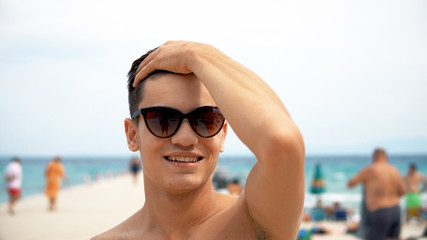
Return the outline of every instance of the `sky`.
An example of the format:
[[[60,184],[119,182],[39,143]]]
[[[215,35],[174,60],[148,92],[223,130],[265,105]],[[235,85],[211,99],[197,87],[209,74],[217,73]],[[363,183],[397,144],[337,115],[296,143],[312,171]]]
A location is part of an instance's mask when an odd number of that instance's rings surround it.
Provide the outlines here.
[[[198,1],[136,1],[130,0],[112,1],[79,0],[73,1],[39,0],[0,0],[0,155],[129,155],[122,121],[129,116],[127,103],[126,76],[132,62],[145,52],[169,40],[189,40],[211,44],[256,73],[268,83],[282,100],[303,134],[307,155],[344,154],[370,154],[375,147],[383,146],[392,154],[412,154],[427,153],[427,2],[423,0],[351,1],[330,0],[320,1],[236,1],[220,0],[212,2]],[[225,154],[251,154],[232,131],[227,137]]]

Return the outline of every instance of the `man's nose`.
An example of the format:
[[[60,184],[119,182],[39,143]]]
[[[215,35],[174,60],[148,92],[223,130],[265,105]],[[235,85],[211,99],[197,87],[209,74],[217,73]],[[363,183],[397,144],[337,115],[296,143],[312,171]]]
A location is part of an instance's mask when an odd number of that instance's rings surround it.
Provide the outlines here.
[[[190,125],[189,121],[186,119],[184,119],[181,125],[176,133],[171,137],[171,141],[173,144],[185,147],[196,145],[198,142],[198,138],[196,134]]]

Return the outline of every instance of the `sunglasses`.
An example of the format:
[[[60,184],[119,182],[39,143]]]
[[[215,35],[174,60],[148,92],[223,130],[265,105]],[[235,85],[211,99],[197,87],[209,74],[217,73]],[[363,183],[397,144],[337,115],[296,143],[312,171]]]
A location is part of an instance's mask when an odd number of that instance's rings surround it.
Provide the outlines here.
[[[156,106],[154,107],[142,108],[132,114],[132,120],[135,120],[141,113],[149,131],[155,136],[161,138],[167,138],[173,136],[178,130],[184,119],[188,119],[190,125],[196,134],[204,138],[214,137],[221,129],[224,123],[225,119],[217,106],[204,106],[197,108],[189,113],[185,114],[173,108],[160,106]]]

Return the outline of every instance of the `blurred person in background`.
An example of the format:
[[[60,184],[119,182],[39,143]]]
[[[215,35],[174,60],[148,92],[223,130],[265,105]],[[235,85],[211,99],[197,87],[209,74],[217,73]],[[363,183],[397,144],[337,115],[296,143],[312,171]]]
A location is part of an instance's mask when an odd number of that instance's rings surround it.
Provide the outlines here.
[[[406,220],[409,221],[411,217],[416,217],[420,222],[421,218],[422,205],[420,186],[422,183],[423,187],[423,191],[427,185],[427,181],[426,177],[417,171],[417,166],[412,162],[409,167],[407,175],[404,177],[404,181],[407,188],[406,199],[405,203],[406,207]]]
[[[8,211],[12,216],[14,213],[14,208],[16,203],[19,199],[20,198],[22,189],[21,190],[22,184],[22,168],[20,159],[15,157],[12,160],[7,166],[4,174],[7,185],[7,191],[9,196],[9,200]]]
[[[130,169],[129,169],[132,176],[133,176],[134,182],[136,185],[138,182],[138,176],[141,169],[141,164],[139,160],[139,158],[135,157],[131,159],[130,165]]]
[[[49,208],[47,208],[51,211],[56,210],[56,204],[57,196],[59,192],[61,185],[61,180],[64,179],[68,182],[64,167],[61,162],[61,158],[59,157],[55,157],[54,159],[47,164],[45,172],[46,182],[45,194],[46,194],[49,200]]]
[[[230,194],[239,196],[242,192],[243,190],[243,186],[240,184],[239,179],[235,178],[227,184],[227,189],[229,193]]]
[[[395,167],[388,163],[388,158],[385,150],[381,148],[376,148],[372,156],[373,161],[372,164],[361,170],[358,174],[348,181],[348,187],[351,188],[359,184],[363,184],[365,191],[365,202],[367,210],[366,215],[367,227],[365,235],[365,239],[370,240],[397,239],[399,238],[400,230],[400,209],[399,205],[400,197],[404,195],[406,190],[403,180],[398,171]]]

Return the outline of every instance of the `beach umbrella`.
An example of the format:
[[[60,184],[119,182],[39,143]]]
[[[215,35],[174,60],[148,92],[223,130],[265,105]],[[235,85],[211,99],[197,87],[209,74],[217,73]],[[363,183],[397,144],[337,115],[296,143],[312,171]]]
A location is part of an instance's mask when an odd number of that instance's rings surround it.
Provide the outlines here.
[[[324,178],[323,174],[321,170],[321,166],[318,162],[315,167],[314,175],[310,190],[311,193],[317,195],[324,193],[326,190]]]

